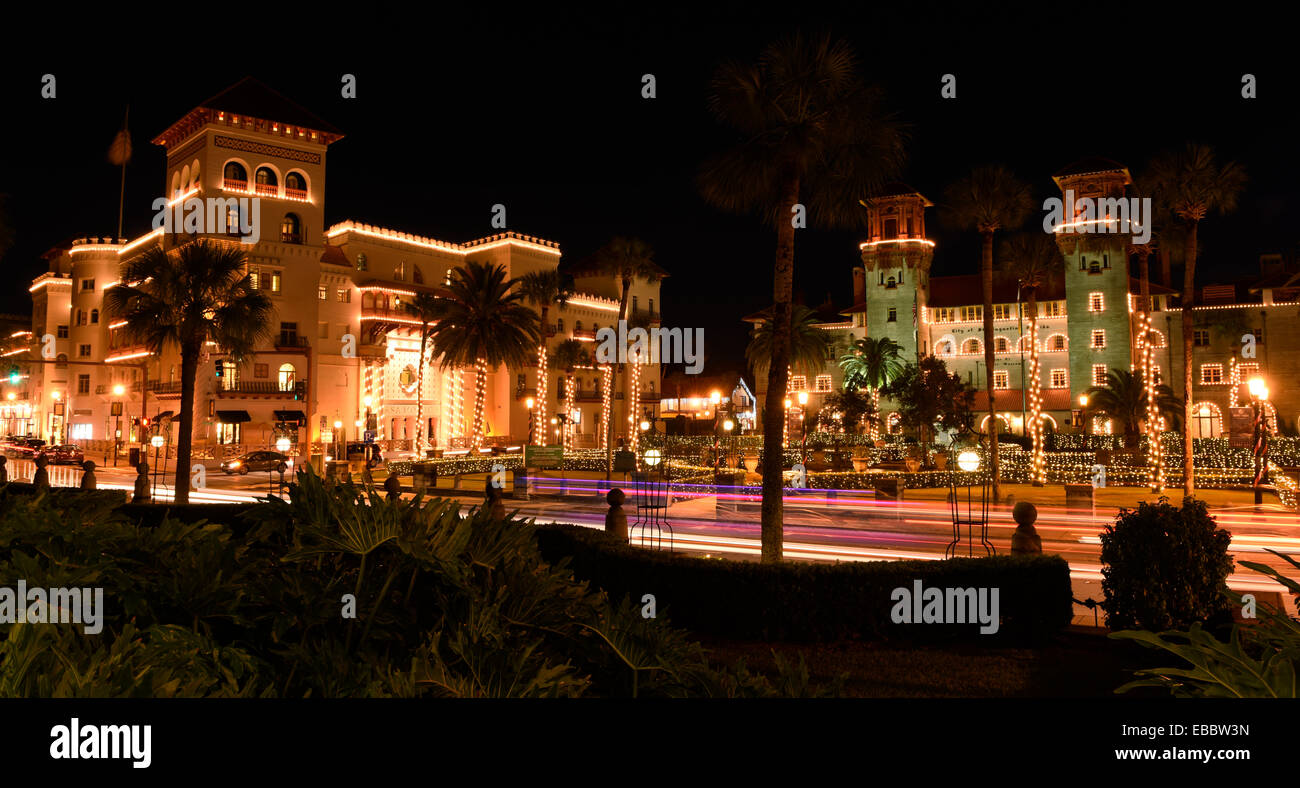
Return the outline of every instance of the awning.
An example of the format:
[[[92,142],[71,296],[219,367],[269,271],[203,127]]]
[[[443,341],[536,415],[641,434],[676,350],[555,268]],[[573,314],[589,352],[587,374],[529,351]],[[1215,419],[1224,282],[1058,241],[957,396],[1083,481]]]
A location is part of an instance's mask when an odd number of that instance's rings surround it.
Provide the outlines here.
[[[219,422],[227,424],[245,423],[251,420],[249,413],[244,410],[218,410],[216,413]]]
[[[175,412],[168,410],[170,411],[163,411],[156,414],[154,418],[156,422],[164,420],[173,418]]]
[[[276,410],[274,413],[274,421],[291,424],[296,424],[300,426],[305,426],[307,419],[305,412],[294,410]]]

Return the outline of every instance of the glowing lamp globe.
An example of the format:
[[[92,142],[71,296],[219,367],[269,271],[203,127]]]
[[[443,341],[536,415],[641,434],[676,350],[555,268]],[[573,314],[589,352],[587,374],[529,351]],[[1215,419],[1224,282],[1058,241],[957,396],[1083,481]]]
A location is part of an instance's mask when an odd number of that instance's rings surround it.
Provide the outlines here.
[[[805,391],[800,391],[798,394],[798,400],[801,405],[806,405],[808,401],[808,393]]]
[[[535,401],[533,397],[528,397],[525,401],[526,409],[531,410],[535,407]]]
[[[161,448],[165,444],[166,440],[163,435],[156,435],[152,437],[150,442],[153,447],[157,448]]]
[[[735,425],[734,421],[728,418],[723,425],[724,430],[729,432],[734,429]]]
[[[660,464],[662,456],[658,449],[649,449],[644,453],[643,458],[647,466],[654,467]]]
[[[639,425],[642,432],[649,430],[651,424],[646,420],[642,420]]]
[[[125,390],[124,386],[120,384],[113,386],[113,391],[114,395],[118,396],[122,396],[124,394]]]
[[[286,453],[291,447],[291,441],[286,437],[281,437],[276,442],[276,449],[282,453]]]
[[[980,455],[976,452],[971,450],[967,450],[960,453],[957,458],[957,465],[962,471],[971,472],[978,470],[980,466]]]

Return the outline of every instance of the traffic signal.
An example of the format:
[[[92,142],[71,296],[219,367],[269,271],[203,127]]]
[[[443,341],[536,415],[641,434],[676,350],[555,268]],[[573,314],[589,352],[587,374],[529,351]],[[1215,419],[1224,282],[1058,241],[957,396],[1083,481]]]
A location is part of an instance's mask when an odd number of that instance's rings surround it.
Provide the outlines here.
[[[215,374],[216,378],[222,378],[224,373],[224,369],[223,362],[220,358],[215,361]]]
[[[21,379],[19,368],[16,366],[11,366],[8,375],[8,381],[10,385],[18,385]]]
[[[294,400],[299,401],[303,400],[305,396],[305,383],[301,382],[295,382],[294,389]]]

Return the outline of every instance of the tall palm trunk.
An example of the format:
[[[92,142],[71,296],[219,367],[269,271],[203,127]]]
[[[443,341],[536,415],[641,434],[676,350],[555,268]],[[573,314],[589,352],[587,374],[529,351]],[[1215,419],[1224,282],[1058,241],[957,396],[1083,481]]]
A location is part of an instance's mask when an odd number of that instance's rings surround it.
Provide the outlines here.
[[[1148,480],[1153,492],[1160,492],[1163,488],[1163,450],[1159,425],[1160,415],[1152,377],[1154,355],[1149,328],[1151,303],[1150,294],[1150,277],[1149,248],[1144,246],[1139,249],[1141,308],[1139,312],[1143,334],[1142,339],[1143,356],[1142,361],[1143,384],[1147,397],[1147,405],[1145,415],[1145,430],[1148,440]]]
[[[182,347],[181,358],[181,374],[182,378],[180,412],[180,432],[177,439],[177,454],[174,490],[174,499],[176,503],[183,504],[187,503],[190,490],[189,468],[192,449],[192,440],[196,376],[201,348],[196,342]]]
[[[423,432],[424,428],[423,411],[423,398],[424,390],[423,386],[428,336],[428,323],[424,322],[421,328],[421,340],[417,370],[417,380],[416,393],[417,405],[415,439],[413,447],[417,457],[421,455],[423,446]]]
[[[1029,335],[1030,339],[1029,396],[1031,406],[1029,415],[1030,423],[1029,428],[1032,439],[1031,482],[1033,486],[1042,486],[1046,480],[1044,464],[1045,445],[1042,418],[1042,394],[1041,367],[1038,347],[1036,287],[1029,287],[1027,291],[1027,306],[1029,313]]]
[[[615,420],[611,414],[606,429],[606,482],[612,478],[614,435]],[[619,312],[620,319],[631,323],[631,317],[628,308],[632,279],[628,276],[623,276],[621,283],[621,292]],[[619,364],[617,374],[624,375],[624,388],[627,384],[627,373],[626,364]],[[610,407],[612,411],[614,407],[613,395],[611,395]],[[630,392],[626,401],[631,404]],[[615,331],[617,332],[619,326],[615,325]]]
[[[476,450],[481,447],[483,440],[483,424],[487,370],[487,359],[479,358],[475,365],[475,376],[474,425],[470,448]]]
[[[762,562],[780,562],[783,550],[783,476],[784,454],[781,444],[784,396],[789,379],[791,314],[793,282],[794,228],[791,218],[793,207],[798,203],[800,182],[798,175],[792,173],[785,179],[777,222],[777,242],[774,264],[774,301],[772,315],[771,359],[763,420],[764,424],[761,525]]]
[[[992,302],[993,274],[993,230],[985,230],[983,234],[982,267],[984,352],[986,367],[986,384],[989,419],[988,423],[990,468],[993,502],[1001,502],[1000,487],[997,417],[995,411],[995,397],[993,380],[995,359]]]
[[[534,437],[538,445],[546,445],[545,432],[548,420],[545,416],[548,391],[549,387],[547,361],[547,342],[549,326],[548,319],[548,308],[545,304],[541,307],[541,337],[538,353],[538,366],[535,403],[534,421],[534,425],[540,425],[540,429],[535,430]]]
[[[1197,220],[1192,220],[1188,229],[1188,234],[1182,303],[1182,321],[1184,378],[1183,459],[1184,481],[1184,496],[1193,496],[1195,487],[1193,460],[1193,446],[1191,429],[1193,401],[1193,339],[1194,274],[1197,251]]]

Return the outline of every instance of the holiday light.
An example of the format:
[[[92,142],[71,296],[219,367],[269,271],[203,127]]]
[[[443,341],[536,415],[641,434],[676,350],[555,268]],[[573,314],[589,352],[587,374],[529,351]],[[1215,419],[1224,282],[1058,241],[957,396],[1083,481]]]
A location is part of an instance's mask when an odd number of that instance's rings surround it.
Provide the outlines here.
[[[606,450],[608,446],[608,430],[612,412],[613,380],[613,365],[603,365],[602,370],[602,409],[600,427],[600,438],[599,447]]]
[[[566,452],[575,448],[573,444],[573,425],[572,415],[575,409],[576,391],[575,379],[568,375],[565,379],[565,411],[567,415],[563,424],[563,447]]]
[[[631,369],[628,414],[628,429],[630,449],[634,454],[638,451],[640,431],[634,428],[637,422],[640,403],[642,353],[641,349],[637,347],[635,357],[630,360]]]
[[[1030,315],[1029,322],[1030,355],[1029,364],[1029,428],[1032,450],[1030,476],[1031,483],[1041,484],[1047,481],[1044,459],[1045,446],[1043,430],[1042,396],[1041,387],[1041,368],[1037,335],[1037,317],[1036,310]]]
[[[537,391],[535,424],[544,424],[546,415],[546,404],[549,386],[548,381],[547,356],[545,341],[539,345],[538,353]],[[537,430],[535,437],[538,445],[546,445],[544,430]]]
[[[476,363],[475,370],[476,376],[475,385],[474,420],[472,437],[470,447],[477,450],[483,443],[483,420],[486,392],[486,383],[488,371],[486,359],[479,358]]]

